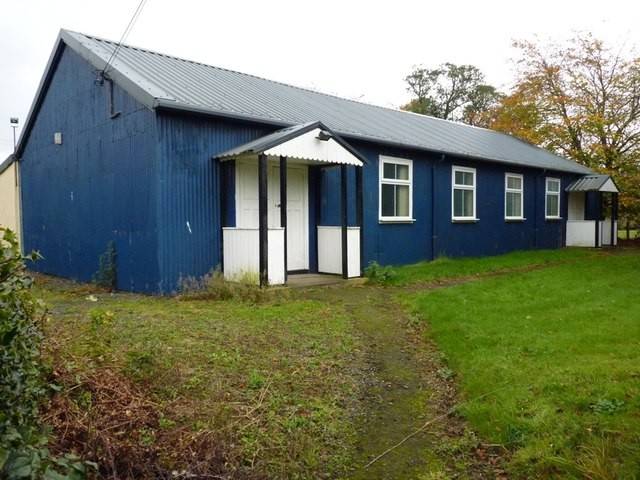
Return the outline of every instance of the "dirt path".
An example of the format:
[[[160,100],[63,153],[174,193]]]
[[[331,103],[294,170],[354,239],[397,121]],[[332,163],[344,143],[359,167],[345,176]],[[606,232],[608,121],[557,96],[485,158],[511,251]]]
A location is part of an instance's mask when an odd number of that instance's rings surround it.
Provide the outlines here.
[[[372,479],[493,478],[488,464],[477,461],[478,442],[459,417],[452,416],[431,426],[367,467],[369,462],[416,430],[428,420],[447,412],[455,403],[455,390],[451,373],[444,365],[437,349],[412,330],[407,316],[394,300],[392,291],[376,288],[341,287],[322,289],[309,294],[324,301],[343,302],[366,346],[367,368],[364,383],[362,402],[364,409],[357,421],[357,454],[353,465],[352,480]]]

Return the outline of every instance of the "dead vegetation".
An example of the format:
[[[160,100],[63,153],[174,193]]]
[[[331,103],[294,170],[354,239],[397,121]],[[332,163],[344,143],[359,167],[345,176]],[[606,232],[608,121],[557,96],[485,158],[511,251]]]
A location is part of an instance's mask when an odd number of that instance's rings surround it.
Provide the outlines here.
[[[219,432],[203,431],[194,432],[184,428],[163,428],[163,418],[161,408],[146,396],[142,387],[134,384],[125,377],[109,368],[101,368],[88,373],[78,374],[59,368],[53,371],[53,380],[63,387],[62,392],[54,396],[43,412],[43,418],[53,431],[51,447],[54,452],[74,452],[83,458],[99,464],[99,476],[103,478],[125,479],[160,478],[234,478],[227,452],[221,446],[228,443],[221,440]],[[244,473],[241,478],[249,478]]]

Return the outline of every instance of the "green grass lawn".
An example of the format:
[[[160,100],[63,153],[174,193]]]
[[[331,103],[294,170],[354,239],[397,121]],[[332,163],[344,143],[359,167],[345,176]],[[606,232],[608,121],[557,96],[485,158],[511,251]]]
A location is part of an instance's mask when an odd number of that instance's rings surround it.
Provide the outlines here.
[[[637,239],[639,236],[639,230],[635,229],[630,229],[629,232],[628,239],[627,237],[627,233],[626,229],[619,229],[618,232],[618,238],[621,239],[625,240],[630,239]]]
[[[440,280],[447,280],[476,275],[496,273],[512,269],[519,269],[549,265],[548,264],[572,261],[592,256],[594,251],[581,248],[567,248],[555,250],[544,250],[518,251],[498,256],[461,258],[454,259],[442,257],[430,262],[424,262],[394,268],[395,275],[391,283],[398,285],[405,285],[418,282],[436,282]]]
[[[75,409],[90,418],[97,407],[96,393],[84,388],[81,379],[108,368],[140,388],[160,419],[136,431],[123,434],[152,451],[147,456],[150,462],[158,454],[162,469],[191,469],[190,458],[180,458],[180,444],[188,452],[194,449],[195,460],[207,453],[200,443],[202,438],[214,437],[210,444],[223,451],[220,471],[241,478],[335,478],[343,474],[349,463],[354,433],[350,417],[358,382],[359,345],[340,307],[309,300],[275,299],[259,305],[234,301],[185,300],[126,294],[91,293],[89,288],[39,276],[35,293],[51,307],[51,317],[46,329],[48,342],[57,366],[70,371],[71,384],[65,385]],[[206,474],[216,473],[215,464]],[[78,386],[73,384],[73,378],[80,378]]]
[[[468,401],[460,410],[484,439],[505,446],[512,454],[509,466],[514,475],[523,477],[602,478],[637,478],[640,471],[640,253],[596,254],[587,250],[562,250],[550,256],[544,252],[518,253],[497,258],[442,262],[448,275],[464,275],[523,265],[551,259],[573,261],[527,272],[491,277],[451,287],[402,295],[410,307],[425,323],[425,334],[435,339],[451,368],[456,372],[462,398]],[[400,269],[402,281],[432,279],[438,276],[439,269],[426,264]]]
[[[276,290],[262,299],[255,289],[217,285],[236,297],[223,301],[190,297],[164,298],[97,291],[91,287],[38,275],[35,292],[51,309],[45,328],[47,355],[55,369],[54,381],[62,385],[63,408],[54,400],[52,425],[69,414],[82,428],[75,445],[82,445],[88,435],[99,461],[108,467],[110,458],[102,452],[110,441],[117,445],[122,462],[141,466],[131,477],[154,478],[173,470],[224,478],[341,478],[373,472],[361,470],[364,463],[435,415],[430,404],[400,422],[396,400],[382,403],[367,396],[392,359],[421,374],[428,346],[433,338],[445,362],[434,375],[444,375],[458,384],[461,414],[473,431],[467,439],[440,437],[432,453],[442,465],[428,471],[463,472],[473,465],[477,441],[504,446],[510,476],[524,478],[637,478],[640,465],[640,251],[566,250],[518,252],[496,257],[448,259],[396,268],[395,287],[382,291],[366,285],[308,292]],[[384,478],[399,478],[397,458],[424,460],[425,445],[407,443],[385,458]],[[357,429],[358,420],[373,415],[384,424],[368,457],[358,449],[373,442]],[[430,342],[385,343],[385,337],[415,336],[416,330]],[[403,316],[393,298],[398,297],[415,319],[394,321]],[[408,393],[406,382],[380,384]],[[461,458],[445,453],[458,443],[463,450]],[[389,334],[371,335],[385,330],[375,322],[389,322]],[[55,438],[66,437],[68,425],[63,423]],[[422,388],[423,377],[415,375],[416,390]],[[387,299],[379,304],[370,300],[370,295]],[[451,463],[462,462],[453,470],[446,470]],[[448,432],[449,423],[437,427]],[[396,390],[383,398],[395,398]]]

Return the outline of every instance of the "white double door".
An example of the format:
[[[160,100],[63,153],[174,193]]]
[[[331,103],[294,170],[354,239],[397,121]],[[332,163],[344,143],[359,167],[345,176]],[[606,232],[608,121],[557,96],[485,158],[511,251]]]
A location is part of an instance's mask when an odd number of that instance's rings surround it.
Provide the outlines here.
[[[304,165],[288,165],[287,172],[287,269],[291,271],[309,269],[309,251],[308,244],[309,240],[308,219],[308,167]],[[236,228],[259,228],[258,205],[258,170],[257,161],[236,161]],[[280,228],[280,171],[278,163],[270,162],[268,168],[268,228]]]

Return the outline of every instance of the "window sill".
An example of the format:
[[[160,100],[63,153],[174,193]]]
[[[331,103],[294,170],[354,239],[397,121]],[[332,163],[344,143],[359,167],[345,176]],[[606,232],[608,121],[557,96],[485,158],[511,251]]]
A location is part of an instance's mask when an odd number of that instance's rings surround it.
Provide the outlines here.
[[[548,222],[558,222],[563,220],[563,218],[561,217],[545,217],[545,221]]]
[[[379,218],[379,224],[412,224],[416,222],[416,220],[412,218],[392,219],[394,218]]]
[[[526,218],[522,217],[518,218],[513,217],[515,218],[505,218],[505,222],[508,223],[521,223],[526,221]]]
[[[480,219],[478,218],[454,218],[450,221],[452,221],[452,223],[475,223],[479,222]]]

